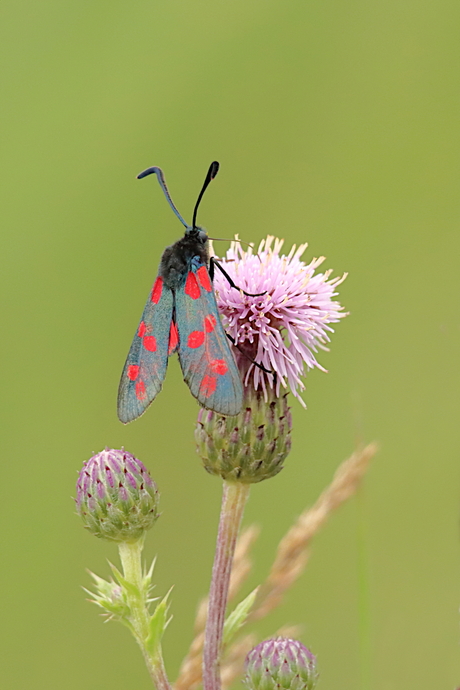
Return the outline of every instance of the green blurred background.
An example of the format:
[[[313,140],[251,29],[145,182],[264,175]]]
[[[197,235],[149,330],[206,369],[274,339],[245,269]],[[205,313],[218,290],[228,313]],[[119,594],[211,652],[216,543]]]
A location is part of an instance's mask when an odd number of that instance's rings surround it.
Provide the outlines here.
[[[134,642],[120,625],[103,625],[79,586],[90,584],[85,567],[107,576],[106,558],[117,560],[116,548],[86,535],[73,511],[74,482],[82,462],[106,445],[124,446],[147,463],[162,492],[162,517],[147,541],[148,558],[158,552],[157,593],[162,595],[174,583],[173,620],[165,639],[166,663],[173,678],[190,641],[195,605],[209,584],[221,483],[204,472],[194,451],[193,430],[197,407],[182,381],[177,361],[171,362],[164,390],[143,418],[125,428],[116,420],[115,403],[119,374],[164,247],[183,232],[154,181],[138,183],[134,176],[147,165],[162,165],[177,206],[188,219],[209,162],[217,157],[223,167],[201,207],[201,221],[215,237],[239,233],[244,240],[257,242],[269,232],[286,238],[286,245],[309,241],[308,258],[323,254],[336,273],[350,272],[339,293],[351,316],[337,326],[331,352],[320,357],[330,373],[313,372],[307,379],[307,412],[294,403],[294,446],[283,473],[253,489],[244,524],[260,523],[263,532],[255,551],[256,569],[246,591],[266,575],[278,540],[301,510],[313,502],[361,434],[382,444],[361,496],[335,514],[317,540],[308,569],[281,609],[259,625],[265,637],[286,622],[304,624],[303,640],[319,656],[322,688],[332,690],[451,690],[460,683],[459,394],[459,205],[460,5],[452,0],[392,0],[382,3],[360,0],[247,0],[40,2],[4,0],[0,9],[2,197],[2,449],[2,688],[150,688],[150,682]],[[368,593],[368,623],[361,628],[363,576]]]

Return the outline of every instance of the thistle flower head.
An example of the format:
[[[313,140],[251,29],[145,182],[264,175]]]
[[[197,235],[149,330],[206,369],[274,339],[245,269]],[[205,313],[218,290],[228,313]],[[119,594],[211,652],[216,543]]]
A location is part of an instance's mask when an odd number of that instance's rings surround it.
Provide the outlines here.
[[[226,330],[246,356],[234,350],[239,365],[245,375],[245,385],[261,390],[267,398],[267,388],[274,388],[276,396],[280,396],[280,387],[289,388],[303,404],[300,393],[305,387],[301,379],[308,369],[316,367],[325,371],[316,358],[317,350],[328,350],[329,334],[334,331],[330,324],[337,322],[346,315],[341,306],[334,298],[337,294],[336,289],[347,275],[330,279],[331,271],[315,273],[325,258],[313,259],[308,265],[300,259],[308,244],[293,246],[288,255],[280,254],[284,241],[268,235],[260,244],[256,254],[251,247],[245,250],[238,242],[233,242],[225,257],[219,261],[237,286],[246,292],[253,294],[265,293],[258,297],[250,297],[230,286],[228,281],[220,272],[216,272],[214,283],[218,304]],[[251,361],[261,364],[265,369],[276,373],[276,377],[255,366]]]
[[[245,676],[243,681],[249,690],[313,690],[319,677],[316,668],[316,658],[301,642],[288,638],[278,637],[261,642],[247,654],[245,665]]]
[[[141,538],[147,529],[151,527],[159,516],[158,508],[159,494],[156,486],[142,462],[123,449],[119,450],[107,448],[92,457],[84,464],[77,481],[77,496],[75,500],[78,513],[83,520],[85,528],[96,536],[118,542],[133,542]]]

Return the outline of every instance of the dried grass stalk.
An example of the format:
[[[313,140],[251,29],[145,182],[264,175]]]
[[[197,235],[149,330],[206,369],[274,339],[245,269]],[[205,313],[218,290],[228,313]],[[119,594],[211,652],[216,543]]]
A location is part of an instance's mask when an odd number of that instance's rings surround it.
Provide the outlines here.
[[[320,496],[312,507],[304,511],[282,539],[278,547],[275,560],[267,579],[260,589],[255,608],[251,615],[251,619],[259,619],[263,617],[280,604],[285,592],[298,578],[304,569],[308,560],[310,542],[324,524],[331,513],[356,492],[367,470],[370,461],[377,451],[377,445],[373,443],[362,449],[356,450],[351,457],[342,463],[337,470],[330,485]]]
[[[244,667],[244,661],[249,651],[254,647],[257,642],[257,638],[255,634],[251,633],[238,640],[233,644],[224,658],[221,672],[222,686],[223,690],[227,690],[235,681],[242,676]]]
[[[260,527],[253,525],[243,529],[236,545],[230,583],[228,601],[230,602],[237,597],[252,568],[252,561],[250,557],[250,553],[253,545],[260,533]]]

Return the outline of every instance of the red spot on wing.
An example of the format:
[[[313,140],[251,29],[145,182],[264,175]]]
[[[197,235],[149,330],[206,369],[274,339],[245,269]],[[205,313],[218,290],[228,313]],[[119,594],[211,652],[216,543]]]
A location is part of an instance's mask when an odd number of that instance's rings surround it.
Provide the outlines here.
[[[152,289],[151,296],[151,301],[157,305],[161,297],[163,285],[163,281],[161,277],[159,275],[156,280]]]
[[[157,348],[157,345],[156,340],[154,336],[145,336],[143,339],[143,345],[145,349],[151,352],[155,352]]]
[[[201,266],[196,273],[198,280],[200,284],[206,291],[210,292],[212,291],[212,287],[208,271],[205,266]]]
[[[216,323],[216,317],[212,314],[208,314],[204,319],[204,324],[206,332],[209,333],[213,331],[215,327]]]
[[[138,329],[137,335],[142,338],[145,334],[146,330],[146,325],[142,320],[141,322]]]
[[[132,381],[136,380],[137,376],[138,376],[140,367],[137,365],[130,365],[127,370],[127,374],[128,378]]]
[[[210,367],[213,372],[220,375],[223,375],[228,371],[228,367],[225,361],[221,359],[214,359],[210,361]]]
[[[200,387],[200,391],[202,395],[206,398],[214,393],[217,385],[217,380],[214,376],[205,375],[201,383]]]
[[[141,380],[136,383],[135,390],[136,397],[140,400],[145,400],[146,396],[145,383]]]
[[[179,342],[179,336],[177,327],[176,323],[172,320],[171,322],[169,338],[168,355],[172,354],[176,349]]]
[[[189,272],[187,276],[185,287],[185,293],[193,299],[197,299],[200,298],[201,294],[200,288],[198,284],[196,276],[193,272]]]
[[[187,343],[188,347],[193,348],[197,348],[201,346],[204,342],[205,338],[205,333],[202,331],[192,331],[188,337]]]

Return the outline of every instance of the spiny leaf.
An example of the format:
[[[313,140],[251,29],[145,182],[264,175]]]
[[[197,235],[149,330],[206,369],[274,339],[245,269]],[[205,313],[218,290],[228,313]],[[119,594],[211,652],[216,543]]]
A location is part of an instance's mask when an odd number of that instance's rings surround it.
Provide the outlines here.
[[[154,655],[158,650],[165,630],[170,621],[167,617],[169,606],[168,600],[171,590],[165,596],[157,605],[153,614],[151,617],[149,627],[149,634],[145,643],[147,650]]]
[[[127,590],[131,594],[139,598],[140,594],[138,587],[126,580],[120,572],[114,565],[109,562],[111,568],[115,578],[121,586]]]
[[[223,638],[223,646],[227,645],[230,641],[244,624],[251,609],[254,603],[259,587],[257,587],[241,602],[237,606],[231,614],[227,618],[224,625]]]
[[[154,568],[156,563],[156,556],[155,556],[152,561],[152,563],[147,573],[145,574],[144,579],[145,580],[149,582],[150,582],[152,577]]]

